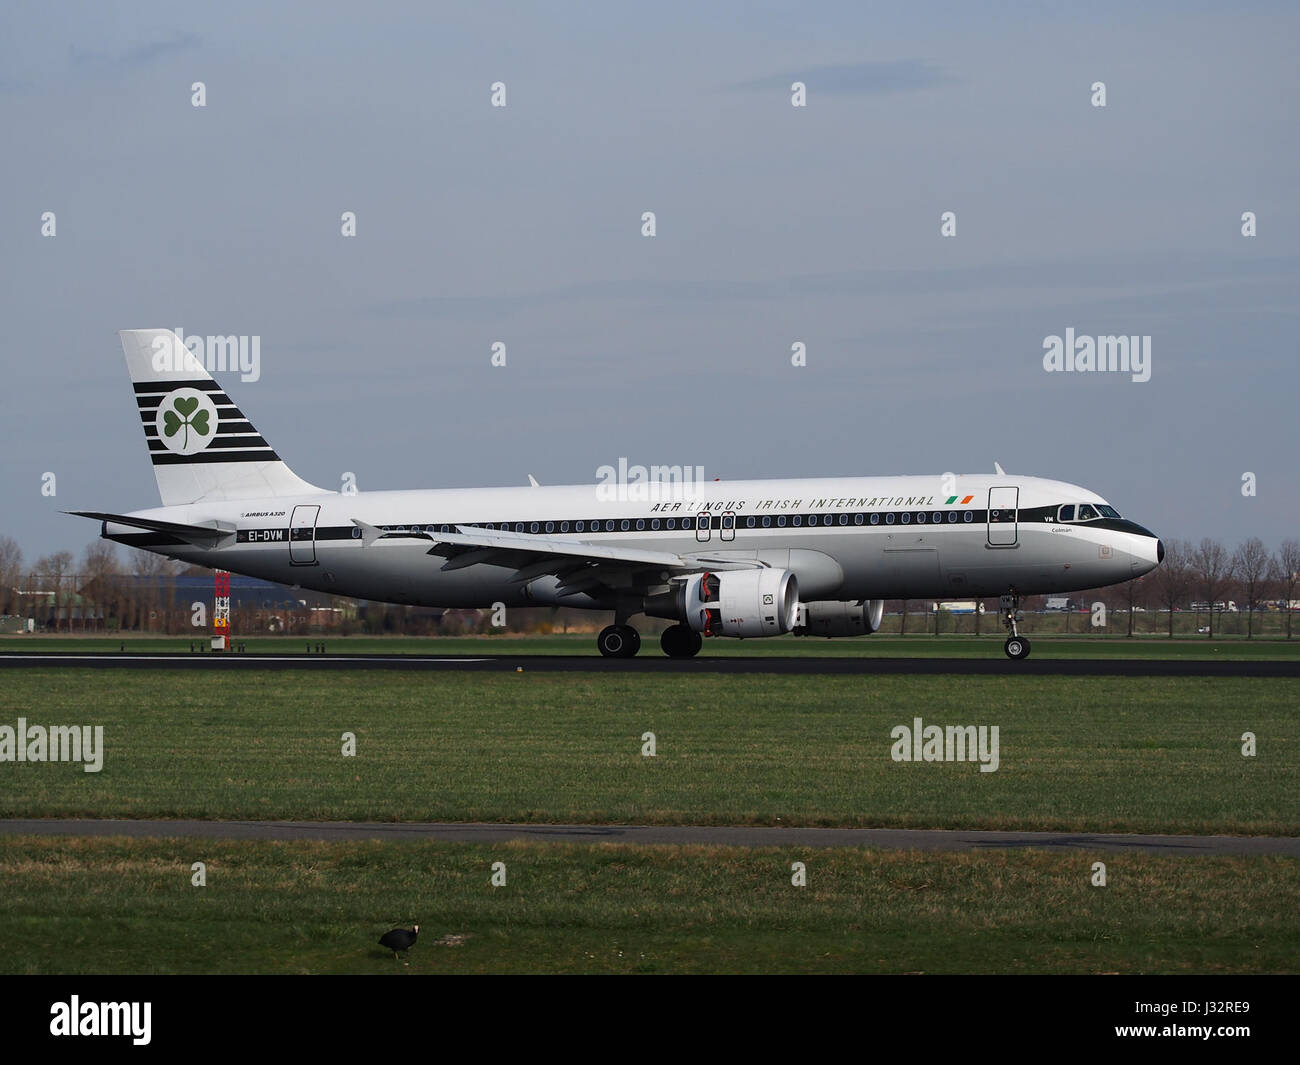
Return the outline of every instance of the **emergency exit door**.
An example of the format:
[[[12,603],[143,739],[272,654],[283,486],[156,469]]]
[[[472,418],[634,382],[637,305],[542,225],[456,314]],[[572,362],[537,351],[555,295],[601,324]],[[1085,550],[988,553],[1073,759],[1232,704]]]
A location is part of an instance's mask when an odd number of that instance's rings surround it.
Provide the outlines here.
[[[1018,542],[1018,487],[993,487],[989,489],[987,539],[988,545],[995,547],[1015,547]]]
[[[313,565],[317,562],[315,550],[315,536],[316,524],[320,509],[320,505],[300,505],[294,507],[291,518],[290,535],[290,564],[301,565]]]

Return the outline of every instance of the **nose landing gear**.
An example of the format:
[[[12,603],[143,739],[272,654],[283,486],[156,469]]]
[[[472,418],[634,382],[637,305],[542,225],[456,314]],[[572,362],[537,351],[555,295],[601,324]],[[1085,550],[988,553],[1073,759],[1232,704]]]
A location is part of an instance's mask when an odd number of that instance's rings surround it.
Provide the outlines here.
[[[1028,657],[1030,652],[1030,641],[1018,634],[1017,623],[1024,618],[1019,610],[1020,604],[1020,595],[1013,589],[1010,594],[1000,597],[999,605],[1004,625],[1008,628],[1009,635],[1004,644],[1004,652],[1011,660],[1022,660]]]

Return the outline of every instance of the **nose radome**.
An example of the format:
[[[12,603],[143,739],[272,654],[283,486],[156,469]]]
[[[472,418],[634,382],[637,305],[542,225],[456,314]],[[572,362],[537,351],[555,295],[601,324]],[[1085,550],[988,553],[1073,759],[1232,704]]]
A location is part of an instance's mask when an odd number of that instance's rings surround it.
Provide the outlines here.
[[[1160,564],[1164,557],[1164,549],[1162,541],[1153,536],[1142,536],[1132,543],[1128,552],[1131,565],[1132,575],[1136,577],[1154,570]]]

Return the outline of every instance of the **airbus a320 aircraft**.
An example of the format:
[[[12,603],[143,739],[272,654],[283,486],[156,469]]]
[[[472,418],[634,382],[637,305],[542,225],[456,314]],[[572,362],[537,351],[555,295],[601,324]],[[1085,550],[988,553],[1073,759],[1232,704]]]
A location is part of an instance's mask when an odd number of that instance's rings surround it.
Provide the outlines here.
[[[1030,642],[1016,631],[1021,597],[1099,587],[1141,576],[1164,560],[1161,541],[1087,490],[1065,482],[997,474],[710,482],[609,492],[604,485],[335,493],[296,477],[173,331],[128,329],[120,334],[163,506],[129,513],[70,512],[102,521],[102,537],[192,563],[344,596],[392,603],[465,608],[554,605],[615,612],[615,623],[600,631],[597,647],[606,657],[632,657],[641,641],[628,619],[639,614],[676,621],[660,638],[669,657],[695,656],[706,636],[744,638],[799,634],[841,637],[871,633],[880,626],[885,599],[1000,598],[1010,659],[1027,658]]]

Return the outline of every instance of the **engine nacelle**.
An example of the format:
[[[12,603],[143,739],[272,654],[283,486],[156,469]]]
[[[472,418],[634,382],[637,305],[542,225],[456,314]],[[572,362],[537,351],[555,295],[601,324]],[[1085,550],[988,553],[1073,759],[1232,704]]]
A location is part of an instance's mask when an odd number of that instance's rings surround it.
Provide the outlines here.
[[[652,616],[670,616],[683,621],[693,630],[709,635],[743,638],[777,636],[791,631],[796,621],[798,608],[798,588],[796,575],[787,570],[765,568],[695,574],[677,583],[672,593],[646,602],[646,612]]]
[[[866,635],[877,631],[883,618],[884,600],[866,600],[857,602],[839,601],[820,601],[803,604],[803,623],[794,629],[795,636],[845,637]]]

